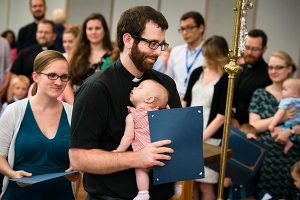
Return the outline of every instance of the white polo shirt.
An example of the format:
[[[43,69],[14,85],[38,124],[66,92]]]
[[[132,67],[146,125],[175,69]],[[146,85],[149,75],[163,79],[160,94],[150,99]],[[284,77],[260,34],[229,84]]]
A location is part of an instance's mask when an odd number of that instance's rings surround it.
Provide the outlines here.
[[[180,45],[173,48],[170,54],[170,56],[168,62],[167,70],[166,74],[173,78],[175,82],[180,96],[183,97],[185,94],[190,76],[193,70],[201,66],[203,66],[204,62],[204,59],[202,51],[202,46],[203,42],[195,49],[191,50],[187,48],[187,44]],[[189,66],[191,68],[188,70]],[[196,55],[199,54],[198,56]]]

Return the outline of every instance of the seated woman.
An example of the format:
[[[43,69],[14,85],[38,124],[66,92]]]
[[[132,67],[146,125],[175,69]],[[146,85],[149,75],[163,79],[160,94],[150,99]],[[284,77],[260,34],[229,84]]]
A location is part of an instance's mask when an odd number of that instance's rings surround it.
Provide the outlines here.
[[[68,68],[68,63],[65,58],[61,53],[55,51],[47,50],[37,55],[34,62],[34,71],[32,75],[34,82],[34,86],[33,91],[35,95],[8,105],[0,119],[0,172],[5,175],[3,186],[1,200],[37,199],[50,200],[54,199],[65,200],[73,200],[74,198],[70,180],[74,181],[79,178],[79,174],[71,175],[34,184],[26,187],[22,187],[9,179],[27,177],[44,174],[62,172],[71,170],[68,154],[72,106],[56,99],[61,95],[69,79]]]

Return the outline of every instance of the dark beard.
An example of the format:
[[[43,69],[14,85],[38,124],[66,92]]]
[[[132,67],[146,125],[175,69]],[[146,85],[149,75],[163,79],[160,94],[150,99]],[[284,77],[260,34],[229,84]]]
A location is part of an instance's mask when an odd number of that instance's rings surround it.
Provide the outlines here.
[[[143,73],[152,69],[154,63],[147,62],[146,59],[148,57],[155,57],[157,59],[158,56],[149,56],[139,50],[137,45],[135,42],[132,47],[131,52],[129,55],[129,56],[136,67],[139,71]]]
[[[33,16],[36,21],[40,21],[40,20],[44,19],[45,15],[39,16],[33,15],[35,16]]]

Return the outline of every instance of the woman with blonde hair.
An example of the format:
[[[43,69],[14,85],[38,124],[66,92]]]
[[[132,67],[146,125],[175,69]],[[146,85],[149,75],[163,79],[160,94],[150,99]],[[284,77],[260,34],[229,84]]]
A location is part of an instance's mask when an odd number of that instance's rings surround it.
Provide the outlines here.
[[[72,110],[72,106],[56,99],[61,95],[69,79],[68,67],[68,63],[63,55],[57,51],[47,50],[38,54],[34,61],[34,71],[32,74],[34,85],[32,90],[33,96],[8,105],[0,119],[0,172],[5,175],[3,186],[1,199],[6,200],[11,199],[15,200],[22,199],[54,199],[69,200],[74,199],[70,180],[74,181],[80,178],[78,174],[68,176],[69,181],[63,177],[50,180],[23,187],[8,179],[12,179],[52,173],[62,172],[71,170],[68,154],[70,131],[70,126]]]
[[[282,98],[283,82],[293,74],[293,62],[290,56],[285,51],[276,51],[271,54],[268,64],[268,73],[272,83],[266,87],[255,90],[252,96],[249,108],[249,123],[254,126],[256,130],[260,133],[259,141],[268,147],[269,147],[264,157],[258,179],[258,194],[257,198],[262,197],[265,193],[269,193],[272,197],[272,199],[293,199],[292,195],[295,191],[289,169],[291,168],[292,164],[300,160],[300,144],[295,144],[288,154],[283,154],[284,144],[273,139],[268,129],[273,117],[277,110],[279,102]]]
[[[203,141],[218,146],[221,142],[225,111],[225,106],[227,91],[228,75],[224,73],[223,67],[228,61],[228,45],[225,39],[220,36],[212,36],[205,41],[203,45],[203,54],[205,59],[204,66],[196,69],[192,72],[184,99],[188,106],[203,106],[203,117],[204,121],[203,126],[205,128],[203,134]],[[194,192],[195,199],[197,199],[198,193],[198,185],[201,192],[202,199],[216,199],[215,189],[215,185],[218,181],[218,173],[206,167],[205,168],[205,179],[196,180],[196,186]]]

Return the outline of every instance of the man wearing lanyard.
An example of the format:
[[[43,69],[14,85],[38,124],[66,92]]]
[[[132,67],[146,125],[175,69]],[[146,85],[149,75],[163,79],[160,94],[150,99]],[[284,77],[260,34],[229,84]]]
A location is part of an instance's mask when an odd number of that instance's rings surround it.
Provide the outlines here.
[[[202,53],[202,49],[203,37],[205,29],[205,23],[203,18],[201,14],[195,11],[191,11],[186,13],[181,17],[180,22],[180,27],[178,30],[182,35],[186,43],[178,46],[174,48],[171,52],[167,68],[167,73],[170,77],[174,79],[180,96],[182,98],[184,97],[189,79],[191,72],[196,68],[202,66],[204,62],[204,58]]]

